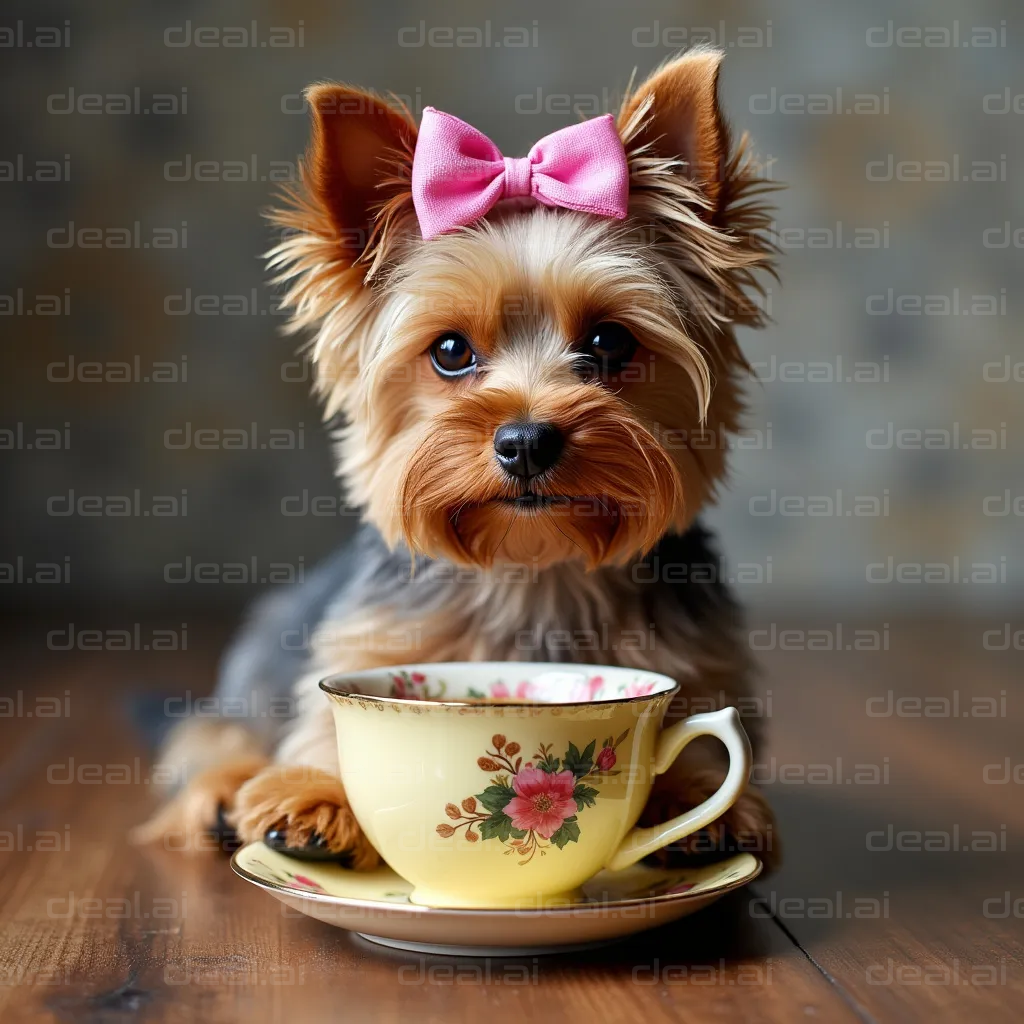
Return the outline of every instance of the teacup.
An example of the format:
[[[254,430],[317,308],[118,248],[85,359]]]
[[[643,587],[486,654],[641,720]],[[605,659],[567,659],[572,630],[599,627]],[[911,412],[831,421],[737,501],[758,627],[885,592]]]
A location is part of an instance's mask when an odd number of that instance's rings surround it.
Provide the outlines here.
[[[341,774],[351,807],[365,834],[390,866],[414,885],[412,902],[435,907],[498,908],[538,906],[572,900],[579,886],[602,868],[621,869],[709,824],[733,804],[747,784],[751,763],[750,745],[734,708],[697,715],[663,728],[664,715],[679,686],[670,678],[655,673],[612,667],[497,662],[408,665],[333,676],[319,684],[331,700],[337,731]],[[691,739],[712,734],[725,744],[731,761],[721,789],[695,808],[652,828],[634,828],[656,776],[665,772]]]

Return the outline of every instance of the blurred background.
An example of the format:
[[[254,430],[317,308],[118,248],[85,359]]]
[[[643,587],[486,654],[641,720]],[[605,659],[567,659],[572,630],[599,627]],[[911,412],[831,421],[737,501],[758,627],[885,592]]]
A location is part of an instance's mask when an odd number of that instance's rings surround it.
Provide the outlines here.
[[[344,80],[400,94],[417,114],[429,103],[465,117],[513,154],[565,123],[615,106],[635,67],[641,77],[679,49],[703,41],[726,49],[721,99],[737,131],[748,130],[770,175],[790,185],[777,199],[782,281],[767,296],[774,326],[740,339],[757,375],[750,385],[749,435],[738,443],[732,486],[709,517],[721,530],[729,570],[749,606],[804,613],[833,606],[881,616],[919,611],[994,612],[1021,598],[1023,367],[1019,281],[1024,240],[1022,34],[1008,2],[813,4],[635,2],[406,3],[82,4],[10,0],[3,11],[3,151],[0,155],[0,330],[4,331],[0,465],[5,503],[0,599],[10,610],[199,608],[231,617],[261,588],[302,574],[350,533],[356,521],[339,496],[306,365],[281,326],[260,258],[272,237],[260,216],[278,181],[292,177],[308,133],[301,89],[318,79]],[[219,430],[217,448],[200,448],[195,433]]]
[[[1024,631],[1024,357],[1021,282],[1024,216],[1024,10],[1009,0],[822,0],[814,4],[681,0],[433,0],[222,2],[6,0],[0,11],[0,487],[3,495],[0,603],[8,616],[0,688],[0,854],[4,854],[0,963],[60,969],[61,990],[0,983],[0,1018],[113,1020],[114,1007],[173,1006],[191,1000],[200,1019],[271,1019],[267,989],[236,987],[233,974],[265,952],[310,969],[306,993],[321,992],[324,1020],[336,1018],[339,963],[371,969],[370,957],[298,919],[282,920],[223,864],[128,848],[124,835],[156,806],[147,770],[154,724],[213,686],[218,656],[248,600],[303,575],[353,531],[357,521],[340,496],[307,365],[281,327],[261,259],[273,237],[260,215],[280,181],[293,178],[309,132],[301,90],[315,80],[342,80],[399,94],[416,114],[432,104],[479,126],[507,153],[522,153],[543,134],[615,106],[629,80],[692,44],[723,48],[722,102],[736,130],[749,132],[768,175],[784,183],[772,236],[784,254],[767,298],[772,327],[740,336],[753,370],[747,433],[737,440],[731,484],[707,518],[721,532],[724,567],[751,613],[746,638],[760,669],[750,716],[770,719],[753,777],[769,794],[785,849],[785,868],[723,908],[725,941],[700,931],[700,957],[778,956],[828,983],[817,1005],[793,982],[754,989],[758,1008],[795,991],[790,1019],[816,1012],[843,985],[859,1019],[908,1020],[919,998],[929,1020],[1003,1020],[991,1008],[1011,993],[1024,1000],[1019,931]],[[54,919],[48,899],[185,894],[190,915],[165,942],[152,921]],[[876,985],[878,964],[934,963],[1011,967],[999,990]],[[760,945],[767,901],[869,898],[874,919],[788,910],[776,944]],[[207,986],[167,983],[166,966],[213,965],[245,1013],[213,1014]],[[404,990],[411,1018],[453,1019],[446,991]],[[728,1003],[741,992],[722,983],[713,990],[727,1019],[768,1019]],[[661,937],[608,954],[640,961],[674,947]],[[680,1020],[693,1018],[694,989],[675,989]],[[56,855],[43,853],[42,836],[64,837]],[[946,1003],[978,997],[959,1017]],[[658,986],[658,1020],[672,995]]]

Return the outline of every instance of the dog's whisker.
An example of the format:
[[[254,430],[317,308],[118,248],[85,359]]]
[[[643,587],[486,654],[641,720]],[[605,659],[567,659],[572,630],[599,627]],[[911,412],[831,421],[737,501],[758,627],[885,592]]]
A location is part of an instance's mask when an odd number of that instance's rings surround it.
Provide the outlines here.
[[[578,549],[585,558],[587,557],[586,553],[582,546],[571,537],[566,534],[558,525],[554,520],[551,520],[556,529],[561,535]]]
[[[451,519],[452,530],[453,528],[457,533],[459,517],[466,505],[470,504],[470,500],[468,499],[458,506],[458,507]]]
[[[509,513],[509,522],[503,535],[496,545],[491,553],[490,560],[492,563],[497,556],[497,554],[503,545],[517,518],[515,511]]]

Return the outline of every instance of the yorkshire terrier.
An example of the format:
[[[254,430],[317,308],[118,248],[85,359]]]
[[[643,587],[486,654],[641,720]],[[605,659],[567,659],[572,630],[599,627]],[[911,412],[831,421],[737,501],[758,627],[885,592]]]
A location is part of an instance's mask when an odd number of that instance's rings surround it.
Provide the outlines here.
[[[174,731],[162,756],[167,773],[189,781],[135,836],[140,842],[199,835],[227,823],[241,841],[263,840],[299,855],[334,857],[360,870],[380,863],[349,808],[339,774],[333,718],[317,681],[333,673],[414,661],[530,660],[608,663],[665,673],[682,686],[669,718],[750,702],[750,666],[734,603],[718,573],[712,539],[696,518],[724,477],[730,436],[740,428],[742,379],[748,371],[733,330],[763,324],[764,273],[772,274],[769,190],[745,142],[732,146],[717,97],[721,53],[699,48],[662,65],[642,86],[628,91],[619,111],[548,136],[525,158],[505,159],[487,138],[455,118],[427,108],[419,128],[406,108],[363,90],[326,83],[308,89],[313,134],[300,180],[270,217],[285,233],[268,258],[291,314],[290,331],[307,334],[326,418],[337,422],[337,470],[364,523],[349,545],[294,587],[261,602],[224,659],[218,690],[219,718],[195,716]],[[672,855],[693,858],[750,850],[771,866],[779,858],[772,814],[762,795],[752,786],[719,821],[673,847]],[[725,779],[724,751],[711,740],[696,741],[657,784],[641,822],[655,823],[705,800]],[[307,652],[281,641],[316,629]],[[235,716],[255,700],[270,714]],[[757,750],[761,721],[744,721]]]

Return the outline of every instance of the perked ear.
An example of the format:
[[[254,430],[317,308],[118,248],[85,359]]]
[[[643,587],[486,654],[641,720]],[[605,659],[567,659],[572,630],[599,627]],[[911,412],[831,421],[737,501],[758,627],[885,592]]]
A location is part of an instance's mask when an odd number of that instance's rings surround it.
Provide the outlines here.
[[[620,133],[649,101],[645,125],[636,138],[635,143],[649,144],[651,156],[682,160],[686,166],[683,173],[697,184],[711,205],[707,215],[712,216],[717,208],[729,152],[728,132],[719,107],[717,90],[722,51],[698,48],[665,64],[651,75],[624,103],[618,121]]]
[[[345,259],[354,264],[364,253],[379,230],[376,226],[379,212],[411,200],[411,162],[417,134],[415,123],[406,109],[392,105],[370,92],[340,85],[321,84],[312,86],[305,92],[312,114],[312,136],[306,162],[311,196],[329,217]]]

